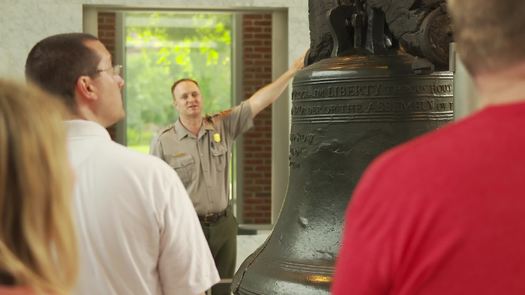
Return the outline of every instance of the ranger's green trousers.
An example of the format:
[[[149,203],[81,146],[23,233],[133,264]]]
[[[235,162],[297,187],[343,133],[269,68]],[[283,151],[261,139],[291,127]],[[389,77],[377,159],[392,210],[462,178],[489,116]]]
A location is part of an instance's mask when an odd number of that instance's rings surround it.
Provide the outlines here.
[[[237,244],[237,222],[230,209],[228,209],[227,214],[216,222],[210,224],[201,222],[201,226],[209,246],[221,279],[232,279],[234,274],[236,264]],[[230,284],[218,284],[212,287],[212,295],[230,295]]]

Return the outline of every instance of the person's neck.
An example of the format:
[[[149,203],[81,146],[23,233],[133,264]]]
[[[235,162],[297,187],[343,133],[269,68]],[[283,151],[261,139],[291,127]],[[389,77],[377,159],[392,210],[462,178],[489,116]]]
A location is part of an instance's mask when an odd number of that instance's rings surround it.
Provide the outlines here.
[[[202,116],[190,117],[182,117],[182,115],[179,119],[182,125],[191,133],[196,136],[197,136],[199,132],[203,122],[203,120]]]
[[[480,102],[482,107],[493,105],[509,104],[524,101],[525,103],[525,63],[511,68],[487,74],[479,74],[474,78],[482,100]]]
[[[84,120],[93,122],[97,123],[105,128],[107,128],[114,124],[109,124],[109,123],[99,118],[91,113],[79,113],[75,114],[70,112],[69,116],[66,116],[66,120]]]

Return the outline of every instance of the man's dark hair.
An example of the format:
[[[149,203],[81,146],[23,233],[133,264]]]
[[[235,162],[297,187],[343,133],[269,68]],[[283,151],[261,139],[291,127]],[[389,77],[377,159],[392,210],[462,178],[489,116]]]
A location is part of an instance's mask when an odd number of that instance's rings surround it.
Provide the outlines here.
[[[200,87],[197,81],[194,80],[190,78],[181,78],[183,79],[176,80],[173,84],[171,88],[171,94],[174,95],[173,92],[175,88],[179,83],[187,81],[193,82],[196,86]]]
[[[55,35],[46,38],[37,43],[31,50],[27,58],[25,68],[26,79],[30,80],[41,87],[45,90],[61,98],[65,104],[71,111],[75,111],[76,105],[74,95],[76,82],[81,75],[92,75],[96,74],[98,64],[102,58],[84,44],[90,40],[98,40],[95,36],[84,33],[69,33]]]

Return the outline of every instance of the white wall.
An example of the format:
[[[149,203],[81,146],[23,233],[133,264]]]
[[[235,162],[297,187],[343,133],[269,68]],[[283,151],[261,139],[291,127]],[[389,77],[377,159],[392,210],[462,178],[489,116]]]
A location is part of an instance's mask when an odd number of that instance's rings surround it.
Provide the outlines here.
[[[269,8],[273,9],[280,8],[288,9],[288,44],[293,44],[288,54],[288,60],[292,61],[309,47],[308,10],[308,0],[169,0],[0,0],[0,77],[23,79],[24,66],[26,57],[29,51],[36,42],[45,37],[54,34],[68,32],[82,32],[83,24],[82,13],[84,5],[101,5],[115,7],[143,8],[148,7],[158,8],[189,9],[258,9]]]

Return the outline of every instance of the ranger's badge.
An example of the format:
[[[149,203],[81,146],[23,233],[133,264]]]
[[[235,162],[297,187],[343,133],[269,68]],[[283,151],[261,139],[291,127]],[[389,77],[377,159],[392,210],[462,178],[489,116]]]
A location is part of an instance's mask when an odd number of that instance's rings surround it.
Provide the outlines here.
[[[219,133],[214,133],[213,136],[213,140],[218,143],[221,141],[221,137]]]

